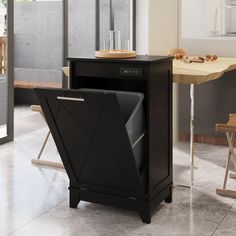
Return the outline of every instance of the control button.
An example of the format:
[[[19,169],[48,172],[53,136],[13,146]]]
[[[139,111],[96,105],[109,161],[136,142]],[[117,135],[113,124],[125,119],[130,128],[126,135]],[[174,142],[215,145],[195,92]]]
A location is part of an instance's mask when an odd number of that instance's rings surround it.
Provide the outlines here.
[[[137,77],[141,77],[143,74],[143,70],[140,68],[133,68],[121,67],[120,70],[120,75],[125,76]]]

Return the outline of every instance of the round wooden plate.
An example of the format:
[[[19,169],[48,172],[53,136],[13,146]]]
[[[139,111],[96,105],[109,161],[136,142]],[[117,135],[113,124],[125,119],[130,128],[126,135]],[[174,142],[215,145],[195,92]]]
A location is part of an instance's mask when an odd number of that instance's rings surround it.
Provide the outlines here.
[[[111,58],[115,59],[115,58],[119,59],[130,58],[135,58],[136,56],[136,52],[134,51],[118,50],[100,50],[95,52],[95,56],[98,58]]]

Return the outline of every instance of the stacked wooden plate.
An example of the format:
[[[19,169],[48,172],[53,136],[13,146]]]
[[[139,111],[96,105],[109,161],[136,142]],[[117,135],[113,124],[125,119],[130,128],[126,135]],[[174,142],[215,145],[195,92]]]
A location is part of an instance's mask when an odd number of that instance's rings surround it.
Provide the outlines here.
[[[120,59],[131,58],[135,58],[136,56],[136,52],[134,51],[118,50],[100,50],[95,52],[95,56],[98,58],[111,58],[116,59],[114,58]]]

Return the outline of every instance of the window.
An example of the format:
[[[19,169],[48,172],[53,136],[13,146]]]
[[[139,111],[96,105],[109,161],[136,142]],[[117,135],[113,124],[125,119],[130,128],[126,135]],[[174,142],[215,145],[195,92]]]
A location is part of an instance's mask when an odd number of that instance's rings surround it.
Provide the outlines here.
[[[113,28],[121,31],[121,40],[133,40],[130,36],[132,31],[131,22],[133,0],[33,0],[15,0],[15,70],[15,79],[27,81],[40,81],[62,83],[62,78],[61,67],[66,65],[65,57],[70,56],[77,56],[81,57],[94,56],[96,48],[101,48],[103,40],[109,38],[109,30]]]

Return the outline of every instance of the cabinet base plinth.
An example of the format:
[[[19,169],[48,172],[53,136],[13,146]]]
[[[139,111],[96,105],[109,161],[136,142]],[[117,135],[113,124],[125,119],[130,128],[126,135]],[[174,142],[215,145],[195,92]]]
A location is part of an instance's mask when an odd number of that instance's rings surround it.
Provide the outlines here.
[[[79,204],[80,200],[95,203],[112,206],[116,207],[121,208],[137,211],[143,223],[147,223],[147,224],[151,223],[151,212],[163,201],[170,203],[172,200],[172,187],[169,186],[169,187],[163,190],[160,194],[161,198],[159,197],[155,198],[152,200],[145,199],[143,200],[135,199],[131,199],[127,197],[124,197],[106,194],[87,190],[88,189],[84,190],[77,188],[73,187],[69,187],[70,195],[70,207],[73,208],[77,208],[78,204]]]

